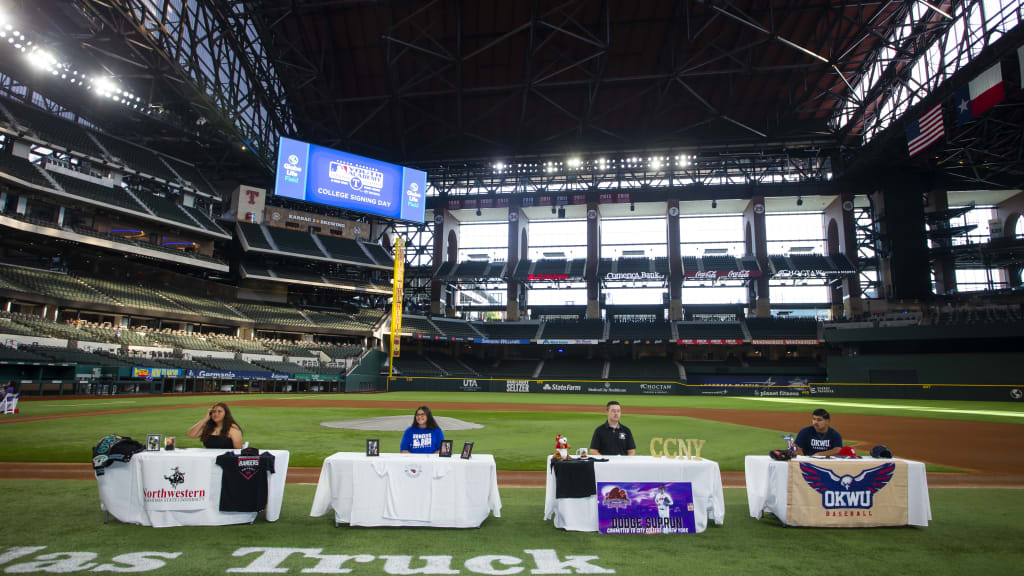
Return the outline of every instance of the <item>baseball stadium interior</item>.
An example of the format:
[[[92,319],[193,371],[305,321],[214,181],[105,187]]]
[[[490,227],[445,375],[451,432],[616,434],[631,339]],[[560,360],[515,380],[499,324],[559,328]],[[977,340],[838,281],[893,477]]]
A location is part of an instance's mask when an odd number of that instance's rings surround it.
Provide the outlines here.
[[[679,394],[734,394],[720,385],[737,379],[764,383],[741,394],[838,394],[831,385],[869,386],[873,396],[1014,400],[1006,388],[928,388],[932,385],[1017,384],[1024,345],[1024,33],[1021,3],[1010,0],[910,2],[406,2],[228,3],[210,0],[169,4],[160,11],[144,0],[10,3],[0,4],[0,378],[26,396],[190,392],[358,392],[396,390],[600,391],[676,385]],[[318,150],[362,156],[363,164],[330,165],[331,180],[365,192],[387,167],[425,174],[425,189],[391,212],[282,192],[284,174],[299,162],[281,138]]]

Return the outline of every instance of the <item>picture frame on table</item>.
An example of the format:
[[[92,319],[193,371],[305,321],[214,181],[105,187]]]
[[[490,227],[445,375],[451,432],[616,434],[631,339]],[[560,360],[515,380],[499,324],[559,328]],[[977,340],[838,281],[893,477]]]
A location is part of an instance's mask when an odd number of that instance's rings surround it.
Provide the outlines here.
[[[379,448],[379,439],[366,439],[366,457],[376,457],[380,455]]]
[[[164,450],[171,451],[175,450],[176,438],[174,435],[165,437],[163,442]]]
[[[448,458],[452,457],[453,441],[451,440],[442,440],[439,452],[439,457]]]
[[[147,434],[147,440],[146,447],[148,451],[159,451],[161,447],[161,442],[162,434]]]
[[[462,450],[461,457],[463,459],[469,459],[471,458],[474,442],[465,442]]]

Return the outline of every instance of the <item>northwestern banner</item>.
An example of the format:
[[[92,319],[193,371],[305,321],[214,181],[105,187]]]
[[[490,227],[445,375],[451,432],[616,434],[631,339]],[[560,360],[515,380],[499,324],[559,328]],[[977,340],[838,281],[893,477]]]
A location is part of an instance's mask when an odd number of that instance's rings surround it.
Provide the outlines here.
[[[799,526],[832,527],[856,527],[901,526],[908,524],[908,483],[906,462],[895,460],[872,460],[843,461],[829,460],[794,460],[789,462],[789,479],[787,509],[787,524]]]
[[[208,459],[190,458],[142,457],[140,465],[144,510],[197,510],[205,508],[208,504],[208,490],[211,480],[213,461]]]
[[[696,532],[692,486],[689,482],[666,483],[648,482],[597,482],[599,532],[605,534],[683,534]]]

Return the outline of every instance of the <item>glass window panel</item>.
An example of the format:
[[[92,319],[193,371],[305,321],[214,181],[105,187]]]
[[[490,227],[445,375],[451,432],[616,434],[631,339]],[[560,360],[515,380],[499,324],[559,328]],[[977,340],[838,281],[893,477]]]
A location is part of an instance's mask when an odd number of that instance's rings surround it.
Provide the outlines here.
[[[690,304],[747,304],[747,287],[718,286],[696,287],[684,286],[681,295],[683,305]]]

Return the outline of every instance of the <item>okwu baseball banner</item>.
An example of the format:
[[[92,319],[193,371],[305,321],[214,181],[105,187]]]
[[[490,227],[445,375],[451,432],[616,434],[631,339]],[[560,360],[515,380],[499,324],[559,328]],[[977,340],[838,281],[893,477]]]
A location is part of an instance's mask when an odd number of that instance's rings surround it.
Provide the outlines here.
[[[790,461],[789,466],[787,521],[788,525],[824,527],[857,527],[902,526],[908,524],[908,493],[907,464],[902,461],[847,461],[821,460],[820,462]]]
[[[162,511],[175,510],[195,510],[205,508],[209,502],[212,467],[212,460],[192,458],[175,459],[157,458],[144,458],[140,461],[143,492],[143,505],[146,510]]]
[[[606,534],[679,534],[696,532],[692,488],[690,482],[669,483],[631,482],[597,482],[599,532]]]

